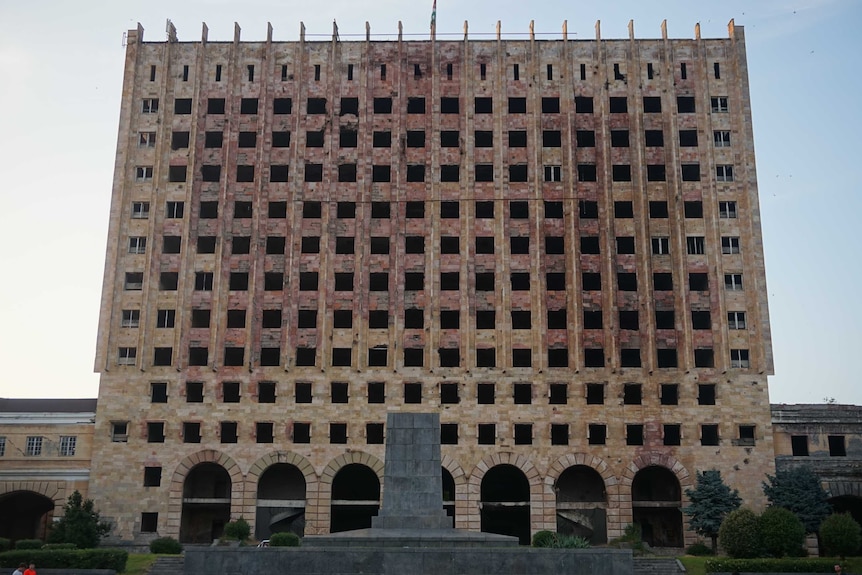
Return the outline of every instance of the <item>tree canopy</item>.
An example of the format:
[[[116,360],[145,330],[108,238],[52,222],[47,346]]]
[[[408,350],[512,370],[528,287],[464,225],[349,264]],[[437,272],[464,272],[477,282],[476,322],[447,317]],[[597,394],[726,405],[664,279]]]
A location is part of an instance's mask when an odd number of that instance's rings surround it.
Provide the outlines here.
[[[822,486],[819,477],[809,468],[805,466],[777,471],[775,476],[767,475],[768,482],[762,482],[763,491],[771,505],[782,507],[791,511],[801,520],[807,533],[814,533],[818,532],[821,522],[831,514],[831,507],[827,500],[829,496]]]
[[[77,490],[69,497],[64,509],[64,515],[52,528],[48,538],[49,543],[73,543],[80,549],[93,548],[97,546],[101,538],[110,531],[110,525],[101,521],[99,513],[95,511],[93,501],[89,499],[84,500],[82,495]]]
[[[696,473],[696,485],[694,489],[686,489],[685,494],[692,503],[683,509],[684,513],[690,517],[689,524],[696,533],[711,539],[713,551],[716,552],[719,530],[724,519],[729,513],[739,508],[742,502],[736,489],[732,490],[724,483],[719,470],[714,469]]]

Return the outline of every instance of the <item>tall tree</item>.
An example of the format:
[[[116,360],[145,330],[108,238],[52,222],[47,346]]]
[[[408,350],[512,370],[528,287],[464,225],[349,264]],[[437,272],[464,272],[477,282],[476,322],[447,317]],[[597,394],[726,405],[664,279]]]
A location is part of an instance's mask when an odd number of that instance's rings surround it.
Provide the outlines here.
[[[93,501],[89,499],[85,500],[77,489],[68,499],[67,503],[64,507],[64,516],[52,527],[48,540],[52,543],[74,543],[79,549],[92,548],[97,546],[101,538],[110,531],[110,525],[101,521],[99,513],[95,511]]]
[[[767,475],[768,482],[762,482],[763,491],[771,505],[782,507],[791,511],[801,520],[807,533],[817,533],[822,521],[831,514],[831,507],[827,500],[829,496],[822,486],[819,477],[808,467],[805,466],[777,471],[775,476]]]
[[[736,489],[732,490],[723,482],[719,470],[714,469],[696,473],[696,485],[694,489],[686,489],[685,494],[689,499],[691,504],[683,509],[684,513],[690,517],[689,524],[696,533],[711,539],[713,553],[717,552],[717,541],[720,527],[727,514],[739,508],[742,502]]]

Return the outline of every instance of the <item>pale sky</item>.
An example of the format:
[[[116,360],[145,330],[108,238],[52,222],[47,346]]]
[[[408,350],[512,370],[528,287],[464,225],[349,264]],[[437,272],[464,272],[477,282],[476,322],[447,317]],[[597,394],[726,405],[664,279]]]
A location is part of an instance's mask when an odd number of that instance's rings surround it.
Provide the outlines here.
[[[335,19],[342,35],[363,32],[367,20],[375,33],[395,33],[400,19],[406,34],[428,35],[432,0],[334,0],[318,2],[251,0],[117,1],[3,0],[0,4],[0,357],[0,397],[97,397],[98,381],[93,366],[124,61],[123,33],[141,21],[149,41],[164,41],[166,18],[174,21],[180,40],[200,40],[202,22],[208,23],[210,40],[232,41],[235,20],[243,29],[243,40],[264,40],[267,20],[274,24],[274,40],[296,40],[302,20],[309,34],[330,34]],[[659,38],[661,21],[666,18],[671,38],[693,38],[695,24],[700,22],[703,37],[726,37],[729,19],[745,27],[776,374],[769,379],[772,403],[816,403],[832,397],[836,402],[862,404],[862,382],[853,360],[862,350],[862,296],[854,291],[860,284],[862,193],[860,138],[862,132],[861,79],[858,60],[862,55],[862,3],[857,0],[685,0],[584,2],[569,0],[438,0],[437,33],[461,33],[466,19],[471,33],[493,33],[499,19],[504,33],[526,33],[532,19],[537,33],[558,33],[567,19],[570,38],[594,39],[595,20],[601,20],[603,38],[625,38],[629,20],[634,19],[636,37]]]

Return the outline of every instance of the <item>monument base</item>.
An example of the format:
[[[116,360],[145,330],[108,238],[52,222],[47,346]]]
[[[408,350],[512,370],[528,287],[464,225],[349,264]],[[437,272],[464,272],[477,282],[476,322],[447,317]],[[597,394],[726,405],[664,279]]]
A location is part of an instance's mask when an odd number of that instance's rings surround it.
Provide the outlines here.
[[[315,548],[326,547],[356,548],[462,548],[483,547],[487,548],[518,547],[519,543],[518,538],[510,536],[445,528],[436,529],[420,528],[408,529],[402,528],[392,529],[376,527],[315,536],[304,536],[302,546]]]

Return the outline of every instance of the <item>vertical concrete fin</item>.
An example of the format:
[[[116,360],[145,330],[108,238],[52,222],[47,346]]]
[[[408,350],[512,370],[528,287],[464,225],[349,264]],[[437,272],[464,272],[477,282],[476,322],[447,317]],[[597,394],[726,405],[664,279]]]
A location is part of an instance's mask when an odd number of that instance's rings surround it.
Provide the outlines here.
[[[567,41],[568,37],[567,36],[567,20],[564,20],[562,26],[563,41]]]
[[[634,22],[632,18],[628,23],[628,27],[629,39],[633,41],[635,39],[634,30]]]
[[[399,19],[398,26],[398,38],[399,44],[402,40],[403,36],[403,25],[401,21]]]
[[[597,41],[601,40],[601,33],[600,20],[597,20],[595,25],[596,39]]]
[[[531,42],[535,40],[534,24],[534,20],[531,20],[529,26],[529,30],[530,40]]]
[[[735,22],[733,18],[728,22],[728,32],[729,38],[734,38],[735,34]]]
[[[233,39],[234,44],[239,44],[241,37],[241,29],[240,25],[236,22],[235,21],[234,34],[234,41]]]
[[[166,23],[166,31],[167,41],[174,43],[178,41],[177,36],[176,29],[171,20],[167,18]]]
[[[700,41],[701,37],[701,29],[699,21],[695,26],[695,39]]]
[[[304,22],[300,22],[300,42],[304,44],[305,38],[305,27]]]
[[[664,19],[661,24],[661,29],[662,37],[663,41],[668,39],[667,30],[667,21],[668,20]]]
[[[271,44],[272,43],[273,31],[273,27],[271,23],[272,22],[267,22],[267,41],[266,39],[267,44]]]
[[[370,42],[371,38],[370,39],[371,33],[371,29],[370,24],[367,20],[365,24],[366,34],[366,42]],[[400,26],[400,21],[399,24]]]
[[[208,40],[208,27],[207,25],[204,21],[202,24],[201,40],[202,44],[206,44]]]

